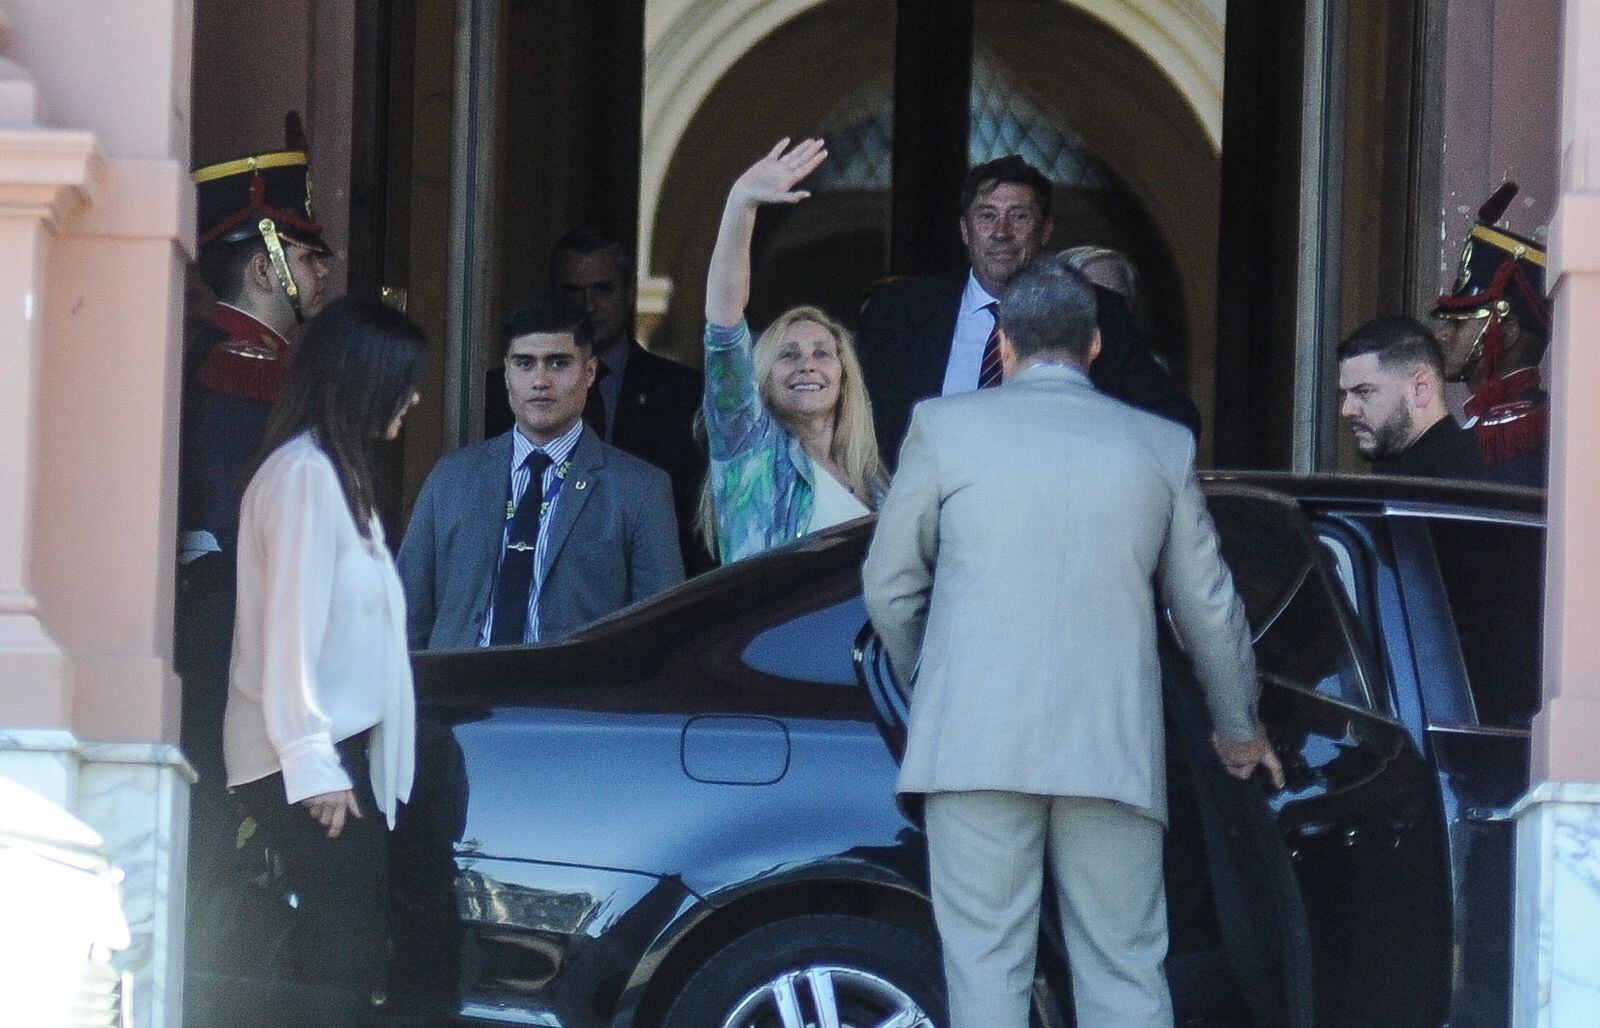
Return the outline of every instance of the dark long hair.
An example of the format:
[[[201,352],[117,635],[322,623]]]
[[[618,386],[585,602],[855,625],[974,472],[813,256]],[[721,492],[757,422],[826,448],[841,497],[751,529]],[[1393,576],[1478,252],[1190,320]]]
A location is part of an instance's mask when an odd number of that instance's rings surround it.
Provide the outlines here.
[[[426,342],[422,332],[407,316],[377,301],[342,298],[331,303],[310,322],[294,351],[282,393],[270,412],[261,448],[248,476],[253,476],[267,456],[295,436],[306,431],[334,464],[353,520],[362,537],[368,537],[376,501],[375,466],[386,430],[417,388]]]

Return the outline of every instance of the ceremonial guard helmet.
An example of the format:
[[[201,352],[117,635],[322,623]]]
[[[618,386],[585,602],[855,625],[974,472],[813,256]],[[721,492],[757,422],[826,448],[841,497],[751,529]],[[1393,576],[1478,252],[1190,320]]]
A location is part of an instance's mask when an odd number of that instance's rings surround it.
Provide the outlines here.
[[[281,284],[289,298],[297,319],[304,320],[299,291],[284,251],[285,244],[305,247],[324,255],[332,255],[313,214],[305,137],[298,113],[290,112],[286,119],[286,149],[250,156],[198,168],[192,175],[197,188],[199,247],[203,249],[258,238],[262,240]]]
[[[1450,320],[1484,319],[1485,323],[1462,370],[1464,379],[1482,362],[1484,386],[1490,388],[1500,379],[1505,351],[1502,321],[1508,315],[1514,315],[1523,329],[1548,337],[1549,309],[1545,294],[1546,252],[1538,242],[1496,226],[1519,187],[1507,181],[1480,208],[1477,219],[1464,244],[1453,289],[1439,298],[1432,316]]]

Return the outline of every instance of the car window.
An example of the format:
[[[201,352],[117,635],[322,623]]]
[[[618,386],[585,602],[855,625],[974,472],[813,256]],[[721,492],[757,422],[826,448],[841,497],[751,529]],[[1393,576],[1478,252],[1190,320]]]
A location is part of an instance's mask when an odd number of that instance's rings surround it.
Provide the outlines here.
[[[1338,607],[1333,576],[1327,572],[1327,555],[1310,536],[1296,507],[1248,495],[1212,495],[1210,505],[1218,530],[1223,558],[1230,568],[1254,638],[1259,673],[1279,683],[1367,707],[1373,706],[1349,628]]]
[[[1438,560],[1480,724],[1499,727],[1528,727],[1541,704],[1542,621],[1544,534],[1538,527],[1437,517],[1429,519],[1429,530]]]
[[[756,634],[745,647],[741,660],[753,669],[782,678],[852,687],[858,687],[853,660],[855,639],[869,619],[862,598],[857,594],[846,599],[781,622]]]

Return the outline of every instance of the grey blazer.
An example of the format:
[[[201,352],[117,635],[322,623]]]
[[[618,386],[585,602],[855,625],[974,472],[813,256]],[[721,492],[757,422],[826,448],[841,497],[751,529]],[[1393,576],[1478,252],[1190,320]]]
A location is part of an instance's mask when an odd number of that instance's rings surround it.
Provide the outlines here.
[[[1194,472],[1194,440],[1187,429],[1099,394],[1082,371],[1062,365],[1037,365],[999,389],[926,401],[917,406],[863,572],[867,608],[898,672],[915,671],[908,742],[898,789],[903,792],[987,790],[1110,798],[1165,818],[1166,788],[1154,581],[1192,658],[1216,727],[1229,740],[1253,737],[1258,687],[1247,625]]]
[[[539,611],[542,639],[559,639],[620,608],[681,583],[684,577],[669,479],[663,471],[610,446],[585,429],[572,455],[573,466],[552,512],[551,536],[543,564]],[[490,607],[503,542],[504,514],[512,454],[512,438],[509,432],[445,456],[429,475],[418,498],[399,553],[398,566],[405,587],[409,645],[414,649],[462,649],[476,647]]]

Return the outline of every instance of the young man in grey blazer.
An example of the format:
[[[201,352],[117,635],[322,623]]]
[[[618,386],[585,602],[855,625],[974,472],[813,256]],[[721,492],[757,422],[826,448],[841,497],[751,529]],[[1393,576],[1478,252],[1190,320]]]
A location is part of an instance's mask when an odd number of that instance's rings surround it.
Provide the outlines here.
[[[951,1028],[1026,1028],[1045,860],[1058,889],[1079,1028],[1171,1028],[1173,1016],[1163,970],[1167,939],[1162,857],[1166,791],[1155,582],[1192,659],[1215,725],[1214,743],[1229,772],[1243,779],[1261,765],[1281,785],[1281,772],[1256,718],[1257,679],[1247,626],[1194,473],[1194,440],[1189,430],[1096,392],[1086,372],[1099,349],[1094,288],[1058,258],[1044,258],[1016,276],[1001,298],[1000,347],[1006,385],[918,404],[864,569],[866,605],[902,681],[916,674],[900,792],[924,793],[934,909],[945,956]]]
[[[458,649],[559,639],[623,606],[659,592],[684,580],[669,478],[664,472],[611,446],[585,427],[582,415],[595,368],[590,331],[582,316],[551,303],[533,302],[514,312],[507,326],[506,385],[516,424],[510,431],[444,457],[431,472],[417,500],[397,561],[408,599],[408,638],[412,649]]]

